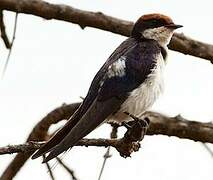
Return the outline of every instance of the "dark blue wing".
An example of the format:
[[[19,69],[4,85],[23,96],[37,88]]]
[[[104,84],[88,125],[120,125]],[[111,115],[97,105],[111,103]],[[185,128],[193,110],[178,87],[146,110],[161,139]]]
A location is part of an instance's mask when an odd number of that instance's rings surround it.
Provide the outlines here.
[[[112,71],[109,67],[101,87],[98,94],[98,100],[100,101],[104,101],[110,98],[115,96],[120,97],[124,97],[129,95],[127,94],[136,88],[141,84],[144,82],[147,77],[151,72],[156,65],[156,59],[157,57],[161,52],[160,46],[155,41],[151,40],[145,40],[147,41],[143,41],[139,42],[120,57],[120,61],[124,61],[124,65],[121,64],[123,63],[118,62],[117,69],[116,68],[116,61],[114,61],[111,65],[111,67],[114,62],[115,66],[115,67]]]
[[[101,83],[107,71],[109,66],[121,56],[125,54],[128,50],[130,46],[130,48],[136,46],[136,42],[133,38],[129,38],[121,44],[112,54],[98,72],[94,78],[92,82],[87,95],[81,105],[76,111],[73,115],[68,121],[63,128],[58,131],[53,137],[36,152],[32,157],[33,159],[38,157],[48,152],[55,146],[61,142],[67,135],[71,130],[79,121],[82,117],[88,110],[94,101],[97,97],[98,93],[99,92]]]
[[[161,49],[153,42],[148,42],[139,42],[134,45],[130,47],[116,59],[112,59],[111,62],[107,62],[102,68],[96,76],[92,83],[91,87],[87,96],[83,103],[82,108],[89,105],[88,110],[81,116],[79,120],[76,124],[62,140],[53,148],[51,150],[49,154],[43,162],[46,162],[57,156],[61,153],[69,148],[73,147],[77,142],[88,134],[104,121],[107,117],[117,111],[128,96],[129,92],[139,86],[146,79],[148,75],[156,65],[156,58]],[[71,123],[73,118],[71,118],[70,121]],[[82,109],[83,112],[86,109]],[[92,102],[90,105],[90,100]]]
[[[127,97],[129,92],[139,86],[143,82],[154,67],[156,63],[156,55],[160,52],[160,48],[154,40],[139,42],[133,38],[129,38],[121,44],[109,58],[96,75],[92,82],[87,95],[82,104],[79,108],[62,129],[58,132],[43,146],[36,152],[32,158],[36,158],[45,153],[52,151],[49,155],[46,160],[47,161],[53,158],[68,148],[73,146],[77,141],[88,134],[92,130],[105,120],[105,118],[119,108],[122,103]]]
[[[122,56],[126,55],[129,51],[129,50],[133,48],[137,45],[137,41],[133,38],[128,38],[112,53],[108,59],[97,73],[94,78],[88,91],[87,95],[84,100],[80,108],[81,109],[81,113],[84,114],[97,96],[100,89],[105,76],[108,70],[109,66],[119,59]]]

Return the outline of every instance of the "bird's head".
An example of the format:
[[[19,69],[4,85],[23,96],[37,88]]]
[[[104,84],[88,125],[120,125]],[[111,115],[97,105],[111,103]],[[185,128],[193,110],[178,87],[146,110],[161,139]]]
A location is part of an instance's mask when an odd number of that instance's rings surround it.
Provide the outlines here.
[[[175,29],[182,27],[182,25],[180,25],[174,24],[174,23],[170,17],[160,14],[148,14],[140,17],[135,24],[132,31],[131,36],[133,37],[145,39],[153,39],[157,41],[161,46],[166,46],[170,41]]]

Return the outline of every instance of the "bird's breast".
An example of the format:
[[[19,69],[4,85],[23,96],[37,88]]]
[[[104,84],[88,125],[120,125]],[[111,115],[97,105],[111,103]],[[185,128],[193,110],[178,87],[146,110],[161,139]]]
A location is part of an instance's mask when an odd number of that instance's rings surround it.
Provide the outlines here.
[[[132,114],[138,117],[140,117],[144,112],[145,111],[152,106],[155,101],[162,92],[164,88],[164,81],[163,74],[165,63],[163,58],[161,54],[156,58],[157,62],[155,67],[149,75],[147,76],[146,80],[135,89],[131,92],[130,92],[128,97],[122,105],[118,112],[111,117],[113,121],[117,121],[119,122],[126,121],[130,120],[128,116],[122,112],[127,112]]]

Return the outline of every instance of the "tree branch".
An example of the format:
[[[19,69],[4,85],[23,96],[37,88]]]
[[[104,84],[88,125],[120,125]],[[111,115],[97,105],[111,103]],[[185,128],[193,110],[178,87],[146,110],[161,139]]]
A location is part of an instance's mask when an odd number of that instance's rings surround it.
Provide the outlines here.
[[[181,138],[185,138],[196,141],[213,143],[213,123],[205,123],[186,120],[179,116],[173,117],[168,117],[164,115],[158,113],[152,112],[145,112],[143,119],[147,118],[151,121],[149,127],[147,131],[147,135],[161,134],[171,136],[175,136]],[[47,134],[49,127],[53,124],[55,124],[64,119],[68,119],[75,111],[79,107],[80,103],[74,103],[69,105],[62,105],[61,107],[57,108],[51,112],[40,121],[34,128],[28,138],[26,142],[35,141],[45,141],[50,136]],[[32,150],[31,152],[21,153],[17,154],[13,161],[9,165],[4,172],[0,178],[2,180],[8,180],[12,179],[32,154]],[[95,144],[97,146],[111,146],[113,140],[107,141],[103,140]],[[91,145],[91,141],[87,142],[87,146]],[[92,143],[94,146],[94,141]],[[82,141],[78,142],[81,143]]]
[[[4,147],[0,147],[0,155],[8,154],[19,153],[24,153],[33,152],[41,147],[46,142],[36,142],[30,141],[32,142],[27,142],[24,144],[13,145],[9,145]],[[75,145],[78,146],[84,146],[88,147],[91,146],[102,147],[115,146],[115,144],[116,140],[106,139],[82,139]]]
[[[130,157],[131,153],[135,151],[138,151],[140,147],[139,142],[143,139],[145,134],[148,127],[148,120],[146,124],[145,124],[143,120],[139,121],[137,119],[136,123],[134,120],[134,123],[132,122],[131,128],[128,128],[123,138],[119,139],[83,139],[79,141],[78,142],[75,146],[84,146],[88,147],[89,146],[104,147],[108,147],[112,146],[112,147],[116,148],[122,157]],[[26,142],[28,143],[17,145],[10,145],[5,147],[1,147],[0,150],[0,155],[7,154],[18,153],[22,152],[23,153],[33,152],[44,144],[44,142]]]
[[[110,153],[110,147],[108,147],[106,152],[103,157],[104,159],[101,169],[99,175],[98,180],[102,180],[101,179],[106,163],[108,158],[109,159],[112,155]],[[117,133],[119,125],[117,124],[111,124],[112,128],[112,130],[110,134],[110,138],[112,139],[116,139],[117,137]]]
[[[10,46],[10,47],[7,58],[5,64],[3,68],[2,77],[3,78],[7,69],[10,58],[12,52],[13,46],[15,39],[16,32],[18,19],[18,13],[16,13],[14,27],[12,40]]]
[[[150,122],[149,127],[147,131],[147,135],[162,134],[170,136],[176,136],[182,138],[186,138],[197,141],[206,142],[213,142],[213,137],[212,139],[213,131],[213,124],[209,123],[204,123],[192,121],[184,120],[181,116],[177,116],[172,118],[170,118],[161,114],[153,112],[146,112],[143,117],[145,120],[148,118]],[[133,143],[138,142],[143,139],[144,132],[142,132],[142,138],[140,137],[141,133],[144,129],[137,126],[128,129],[123,138],[119,139],[83,139],[78,142],[75,146],[86,146],[107,147],[111,146],[115,148],[120,152],[121,156],[128,157],[134,151],[138,151],[139,145]],[[8,146],[0,148],[0,155],[6,154],[17,153],[21,152],[24,153],[33,152],[45,143],[43,142],[27,142],[27,143],[19,145]],[[137,146],[136,150],[131,151],[136,146]],[[139,127],[140,132],[136,134]]]
[[[193,121],[185,119],[179,115],[175,117],[170,117],[154,112],[147,112],[143,115],[150,119],[150,125],[147,131],[147,135],[156,135],[158,134],[170,136],[175,136],[180,138],[189,139],[195,141],[199,141],[205,143],[213,143],[213,125],[212,123],[208,123]]]
[[[213,159],[213,152],[211,148],[205,143],[202,143],[202,145],[207,151],[211,156]]]
[[[0,33],[5,45],[7,49],[10,49],[11,47],[11,45],[8,38],[5,28],[4,20],[3,16],[3,12],[0,8]]]
[[[53,174],[53,172],[48,162],[45,163],[48,170],[48,172],[50,176],[51,180],[55,180],[55,178]],[[46,158],[44,154],[43,156],[43,160]]]
[[[66,165],[64,163],[60,158],[56,157],[57,162],[69,173],[72,178],[72,180],[78,180],[76,176],[75,175],[74,171],[71,169]]]
[[[55,124],[64,119],[68,119],[76,110],[80,104],[81,103],[76,103],[69,105],[65,105],[65,104],[58,108],[57,108],[48,114],[35,126],[30,134],[27,139],[27,142],[34,141],[44,141],[48,139],[49,138],[48,131],[49,127],[53,124]],[[2,180],[12,180],[13,178],[33,153],[32,151],[30,152],[17,154],[2,174],[0,178]]]
[[[47,19],[55,19],[73,23],[79,24],[82,29],[88,26],[89,27],[97,28],[126,36],[129,36],[131,30],[133,26],[133,22],[123,20],[106,15],[100,12],[95,12],[85,11],[78,9],[65,5],[53,4],[46,2],[42,0],[0,0],[0,9],[7,10],[20,13],[30,14],[41,17]],[[205,59],[213,62],[213,45],[208,44],[197,41],[187,37],[182,34],[175,33],[169,45],[169,49],[176,51],[186,54]]]

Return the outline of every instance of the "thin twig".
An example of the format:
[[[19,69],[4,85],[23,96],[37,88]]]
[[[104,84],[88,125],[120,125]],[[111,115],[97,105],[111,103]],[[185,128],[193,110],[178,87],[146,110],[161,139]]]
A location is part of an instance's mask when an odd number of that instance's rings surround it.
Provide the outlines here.
[[[46,142],[35,142],[37,143],[31,142],[26,142],[25,144],[13,145],[9,145],[4,147],[0,147],[0,155],[9,154],[18,153],[22,152],[20,153],[26,153],[33,152],[37,149],[41,147],[41,145],[42,145]]]
[[[203,143],[202,142],[203,147],[208,151],[212,158],[213,158],[213,151],[212,150],[207,144]]]
[[[31,141],[33,142],[28,142],[24,144],[13,145],[9,145],[4,147],[0,147],[0,155],[8,154],[19,153],[24,153],[33,152],[41,147],[45,142],[35,142]],[[101,139],[103,138],[95,139],[86,139],[86,138],[81,140],[74,146],[81,146],[90,147],[88,146],[105,147],[112,146],[114,147],[122,150],[122,139],[114,140],[116,139]]]
[[[5,29],[7,29],[5,27],[3,15],[3,11],[1,9],[0,11],[0,33],[5,45],[7,49],[10,49],[11,47],[11,43],[10,43]]]
[[[103,173],[106,163],[107,159],[111,157],[112,155],[110,153],[110,145],[107,149],[106,153],[104,155],[104,159],[99,175],[98,180],[101,180],[101,177]],[[117,133],[118,125],[116,124],[111,124],[112,128],[111,134],[110,135],[111,139],[116,138],[117,138]]]
[[[86,99],[84,97],[80,96],[80,99],[82,100]]]
[[[70,174],[73,180],[78,180],[76,176],[75,175],[74,171],[72,170],[66,165],[64,163],[60,158],[56,157],[56,161],[57,160],[59,164],[61,164],[64,169]]]
[[[116,139],[117,138],[117,134],[118,128],[120,125],[115,123],[111,123],[112,129],[110,136],[111,139]]]
[[[48,162],[44,163],[46,164],[48,170],[48,174],[49,173],[52,180],[55,180],[53,173],[50,166]],[[43,159],[45,159],[45,155],[43,155]]]
[[[110,145],[107,149],[107,150],[103,157],[104,157],[104,159],[99,175],[98,180],[101,180],[101,177],[103,173],[106,163],[107,159],[111,157],[110,152]]]
[[[10,47],[6,61],[4,66],[2,74],[2,78],[3,78],[6,72],[8,65],[9,61],[12,51],[15,38],[17,26],[18,18],[18,13],[16,13],[14,27],[13,35],[11,43],[11,47]]]

